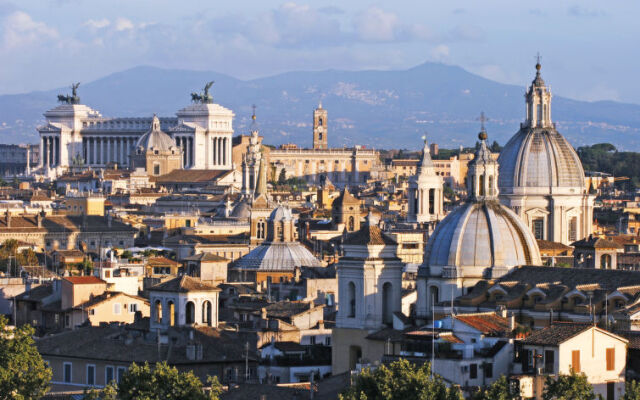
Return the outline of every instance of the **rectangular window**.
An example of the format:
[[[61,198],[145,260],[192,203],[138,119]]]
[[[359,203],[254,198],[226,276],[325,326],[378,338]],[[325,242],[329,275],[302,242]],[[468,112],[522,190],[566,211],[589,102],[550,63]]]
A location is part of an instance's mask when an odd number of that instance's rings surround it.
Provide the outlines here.
[[[477,377],[477,364],[470,364],[470,379],[476,379]]]
[[[553,374],[554,372],[555,356],[555,352],[552,350],[547,350],[545,351],[544,360],[544,372],[547,374]]]
[[[90,386],[96,385],[95,384],[95,365],[87,365],[86,372],[86,384]]]
[[[570,219],[569,226],[569,242],[573,242],[577,241],[577,217],[573,217]]]
[[[606,351],[606,365],[607,371],[613,371],[615,368],[615,348],[607,348]]]
[[[314,336],[312,336],[308,339],[310,339],[310,343],[311,345],[315,345],[316,343],[316,337]]]
[[[129,309],[130,313],[134,313],[138,311],[138,305],[136,303],[132,303],[129,305]]]
[[[533,221],[533,230],[534,236],[535,238],[540,240],[544,239],[544,220],[541,218],[535,218]]]
[[[581,372],[580,359],[580,350],[573,350],[572,353],[572,363],[571,367],[572,369],[575,373],[579,373]]]
[[[486,363],[485,366],[484,370],[485,374],[485,378],[492,378],[493,376],[493,363]]]
[[[112,366],[106,366],[105,369],[105,385],[110,383],[110,382],[114,380],[114,367]]]
[[[122,379],[125,372],[126,372],[126,368],[124,367],[118,367],[117,370],[117,381],[118,383],[121,382]]]
[[[72,363],[67,362],[63,362],[63,381],[66,383],[71,383],[72,381]]]
[[[118,315],[121,314],[121,303],[115,303],[113,306],[113,310],[114,314]]]
[[[325,339],[325,345],[327,346],[331,346],[331,336],[327,336]]]

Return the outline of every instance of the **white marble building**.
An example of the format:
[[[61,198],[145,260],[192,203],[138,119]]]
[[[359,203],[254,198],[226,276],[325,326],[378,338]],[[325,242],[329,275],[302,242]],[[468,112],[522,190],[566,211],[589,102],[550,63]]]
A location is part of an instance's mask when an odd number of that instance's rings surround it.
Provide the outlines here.
[[[501,152],[498,160],[500,164],[500,175],[498,183],[500,190],[500,201],[521,217],[537,239],[559,242],[568,245],[592,234],[593,204],[594,196],[588,194],[585,182],[585,176],[581,162],[575,150],[557,130],[551,118],[551,92],[540,75],[540,63],[536,67],[537,73],[526,95],[526,119],[519,130],[509,141]]]
[[[101,168],[113,163],[127,166],[137,140],[147,131],[153,117],[117,118],[103,117],[98,111],[82,104],[64,103],[44,113],[46,123],[38,128],[40,136],[40,164],[37,172],[51,176],[57,176],[73,165],[88,165],[95,168]],[[226,170],[232,169],[232,141],[234,112],[218,104],[201,100],[178,111],[175,118],[160,118],[161,129],[171,135],[183,152],[183,169],[203,169]]]

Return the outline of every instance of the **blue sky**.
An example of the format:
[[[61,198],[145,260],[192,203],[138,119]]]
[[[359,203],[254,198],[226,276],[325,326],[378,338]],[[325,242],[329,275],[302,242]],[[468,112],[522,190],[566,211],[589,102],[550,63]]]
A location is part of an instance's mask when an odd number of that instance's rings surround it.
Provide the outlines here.
[[[351,69],[404,69],[430,60],[459,66],[490,79],[524,86],[529,82],[536,52],[541,52],[546,81],[552,83],[555,94],[585,100],[616,100],[640,104],[640,53],[639,0],[515,1],[511,0],[425,1],[398,0],[374,3],[360,0],[287,2],[263,0],[209,1],[167,0],[0,0],[0,94],[14,93],[65,86],[72,81],[88,81],[137,65],[217,71],[246,79],[294,70]]]

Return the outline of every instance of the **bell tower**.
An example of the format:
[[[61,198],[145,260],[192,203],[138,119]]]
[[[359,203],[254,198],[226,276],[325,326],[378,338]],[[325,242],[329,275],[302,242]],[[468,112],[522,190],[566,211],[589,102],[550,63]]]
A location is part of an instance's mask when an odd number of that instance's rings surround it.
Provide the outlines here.
[[[318,106],[314,111],[313,118],[313,149],[328,149],[327,133],[327,110],[323,109],[320,102]]]
[[[524,126],[532,128],[549,128],[553,127],[551,117],[551,103],[552,95],[550,89],[545,83],[541,76],[540,70],[541,70],[540,58],[538,55],[538,60],[535,67],[536,69],[536,76],[531,85],[528,91],[525,95],[526,103],[526,113],[527,117]]]

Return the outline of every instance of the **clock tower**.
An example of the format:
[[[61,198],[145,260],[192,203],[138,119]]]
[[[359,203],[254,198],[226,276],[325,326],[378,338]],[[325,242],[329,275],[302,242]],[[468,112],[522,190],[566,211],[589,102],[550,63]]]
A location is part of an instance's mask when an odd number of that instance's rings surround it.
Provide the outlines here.
[[[313,149],[328,149],[327,132],[327,110],[323,109],[321,102],[314,111],[313,118]]]

